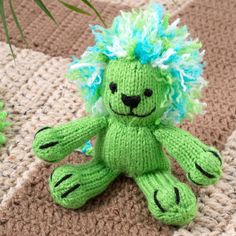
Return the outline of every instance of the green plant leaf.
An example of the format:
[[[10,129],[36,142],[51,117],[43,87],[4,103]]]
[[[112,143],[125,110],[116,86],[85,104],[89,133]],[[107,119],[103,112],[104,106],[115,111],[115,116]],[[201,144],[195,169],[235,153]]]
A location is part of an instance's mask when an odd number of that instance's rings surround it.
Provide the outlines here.
[[[102,18],[100,14],[94,6],[87,0],[80,0],[84,3],[90,8],[94,11],[97,16],[101,21],[104,25],[104,26],[108,27],[107,26],[105,22]]]
[[[56,23],[56,21],[51,13],[42,1],[43,0],[34,0],[34,1],[43,12]]]
[[[5,0],[0,0],[0,14],[2,21],[4,29],[6,40],[9,46],[13,57],[14,57],[14,55],[12,47],[10,38],[7,24],[5,14],[4,8],[4,4],[3,1]]]
[[[13,16],[14,21],[17,27],[23,41],[27,46],[28,47],[27,41],[26,41],[24,33],[22,28],[16,15],[12,1],[13,0],[9,0],[9,4],[11,12]]]
[[[91,14],[82,9],[77,7],[73,5],[71,5],[63,1],[59,0],[58,0],[59,2],[69,9],[76,12],[80,14],[83,14],[91,16]]]

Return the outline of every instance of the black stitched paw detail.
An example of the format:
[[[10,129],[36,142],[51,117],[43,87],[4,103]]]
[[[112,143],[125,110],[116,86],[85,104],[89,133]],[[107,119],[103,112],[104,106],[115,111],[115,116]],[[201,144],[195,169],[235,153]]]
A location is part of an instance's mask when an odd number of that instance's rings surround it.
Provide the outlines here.
[[[52,178],[54,173],[56,169],[53,169],[53,170],[50,175],[49,179],[50,179],[51,182],[52,180]]]
[[[52,185],[55,190],[58,188],[60,188],[62,183],[68,180],[68,181],[72,181],[70,179],[73,175],[74,174],[70,173],[64,175],[60,177],[55,180],[54,175],[56,169],[54,169],[51,174],[50,176],[50,180]],[[81,185],[80,183],[77,183],[75,184],[71,187],[69,189],[65,190],[65,192],[61,194],[61,198],[65,198],[74,191],[78,189]]]
[[[177,206],[180,202],[180,195],[179,191],[177,187],[174,187],[174,189],[176,200],[176,201]]]
[[[72,176],[72,174],[68,174],[64,176],[58,181],[57,181],[54,187],[58,187],[61,183],[68,179]]]
[[[35,133],[34,138],[35,138],[37,134],[43,131],[44,130],[52,128],[50,127],[44,127],[40,129]]]
[[[214,175],[209,173],[202,168],[201,166],[196,163],[195,164],[196,169],[200,171],[203,175],[210,179],[212,179],[216,177]]]
[[[160,210],[160,211],[164,213],[165,212],[167,211],[162,207],[162,206],[160,202],[157,198],[157,195],[158,191],[157,189],[154,193],[154,201],[157,206]]]
[[[54,146],[58,144],[60,142],[56,141],[53,141],[55,142],[51,142],[44,144],[40,145],[39,148],[40,149],[46,149]]]
[[[220,162],[217,160],[215,158],[210,152],[204,152],[204,155],[200,155],[197,162],[192,163],[192,167],[187,174],[187,178],[193,183],[197,185],[201,185],[206,186],[216,183],[219,179],[221,175],[222,171],[221,172]]]
[[[71,193],[76,190],[80,187],[80,184],[79,183],[75,185],[69,189],[61,195],[61,198],[65,198]]]
[[[208,152],[212,153],[214,157],[216,157],[220,162],[222,166],[222,161],[221,157],[218,152],[217,152],[213,150],[208,150]]]
[[[163,208],[160,202],[157,197],[158,191],[157,189],[154,193],[154,201],[156,205],[160,210],[160,211],[164,213],[165,211],[166,213],[166,209]],[[174,189],[175,199],[176,204],[179,205],[180,201],[180,193],[178,188],[176,187],[172,188]]]

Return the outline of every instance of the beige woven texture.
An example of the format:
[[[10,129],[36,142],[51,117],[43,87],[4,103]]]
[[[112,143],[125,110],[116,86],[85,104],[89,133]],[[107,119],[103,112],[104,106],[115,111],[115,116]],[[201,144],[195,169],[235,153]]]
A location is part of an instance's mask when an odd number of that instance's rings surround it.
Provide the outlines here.
[[[72,93],[72,85],[64,79],[64,76],[69,59],[55,58],[46,55],[42,53],[34,52],[30,50],[13,48],[17,56],[14,62],[11,56],[8,47],[5,43],[0,43],[0,55],[3,55],[4,60],[1,60],[0,73],[1,81],[0,88],[2,97],[7,101],[6,106],[12,125],[7,134],[8,140],[7,145],[1,150],[0,177],[0,201],[4,200],[4,194],[7,199],[12,189],[24,182],[28,175],[27,171],[31,171],[35,164],[40,162],[33,156],[31,148],[33,135],[39,127],[47,124],[51,125],[68,120],[75,116],[82,116],[83,107],[82,102],[76,92]]]
[[[158,2],[161,3],[165,8],[165,9],[173,14],[180,10],[181,9],[192,0],[162,0]],[[98,0],[101,2],[105,2],[114,4],[120,6],[125,5],[123,6],[138,7],[142,7],[152,1],[148,0],[111,0]]]
[[[12,34],[12,39],[17,57],[14,63],[6,43],[0,43],[0,99],[5,100],[12,126],[7,133],[8,143],[1,149],[0,166],[0,235],[51,235],[181,235],[235,235],[236,180],[236,133],[226,142],[228,138],[236,128],[236,64],[235,60],[236,50],[236,33],[235,29],[236,21],[236,2],[232,0],[206,0],[192,1],[189,5],[183,0],[184,7],[180,12],[176,13],[178,7],[173,9],[168,5],[171,12],[177,14],[174,18],[181,17],[182,21],[188,25],[191,32],[195,37],[199,37],[205,48],[207,65],[205,75],[210,84],[205,92],[203,100],[208,104],[207,113],[203,116],[198,116],[193,124],[187,122],[182,126],[210,145],[214,145],[223,151],[225,161],[223,179],[215,186],[194,189],[199,199],[199,213],[196,219],[186,227],[179,229],[161,224],[150,216],[143,196],[132,180],[122,176],[110,186],[105,193],[92,200],[84,207],[76,211],[67,210],[54,204],[49,194],[47,179],[55,165],[45,164],[34,157],[31,150],[31,145],[35,131],[41,127],[48,126],[78,118],[84,115],[83,104],[73,84],[69,83],[64,77],[69,56],[74,54],[79,56],[87,46],[92,44],[92,36],[86,24],[99,22],[93,18],[82,17],[66,11],[54,1],[45,1],[53,11],[59,23],[58,29],[39,11],[31,5],[28,0],[16,0],[16,11],[25,28],[31,50],[22,48],[23,44],[16,32],[12,17],[7,18]],[[95,2],[95,4],[109,23],[119,10],[128,8],[121,1],[113,5],[111,3]],[[82,157],[75,153],[61,163],[69,162],[76,163],[81,162]],[[186,181],[178,167],[174,165],[173,170],[182,180]],[[127,1],[127,5],[143,5],[143,1]],[[0,40],[3,40],[3,31],[0,27]]]

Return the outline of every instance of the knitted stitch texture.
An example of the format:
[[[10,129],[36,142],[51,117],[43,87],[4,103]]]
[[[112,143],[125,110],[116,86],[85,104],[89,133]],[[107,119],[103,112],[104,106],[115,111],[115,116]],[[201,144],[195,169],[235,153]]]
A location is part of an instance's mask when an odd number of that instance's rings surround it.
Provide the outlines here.
[[[169,160],[163,152],[163,147],[178,161],[187,174],[188,179],[194,184],[207,185],[215,183],[221,175],[221,160],[219,154],[215,149],[208,147],[186,132],[167,124],[160,123],[160,118],[165,110],[166,94],[170,85],[167,78],[163,77],[159,70],[149,65],[143,65],[137,60],[128,61],[123,59],[109,61],[105,72],[102,91],[104,104],[109,114],[101,116],[91,116],[53,128],[43,128],[36,134],[33,146],[35,154],[44,160],[51,162],[58,161],[72,152],[88,139],[97,134],[95,149],[95,155],[91,161],[80,166],[65,165],[54,170],[49,181],[51,193],[55,202],[67,208],[78,208],[82,206],[91,198],[101,193],[119,174],[123,173],[134,178],[147,200],[150,211],[154,217],[167,224],[180,225],[187,224],[196,216],[196,198],[188,186],[180,182],[171,175]]]

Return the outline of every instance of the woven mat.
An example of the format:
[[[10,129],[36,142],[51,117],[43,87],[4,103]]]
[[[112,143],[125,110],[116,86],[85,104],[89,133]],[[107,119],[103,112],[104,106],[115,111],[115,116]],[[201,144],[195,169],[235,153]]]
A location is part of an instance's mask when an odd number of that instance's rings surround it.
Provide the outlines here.
[[[120,177],[101,195],[90,201],[81,209],[74,211],[65,209],[54,204],[49,194],[47,179],[55,165],[46,164],[36,159],[31,150],[31,145],[35,131],[39,128],[46,125],[54,125],[60,122],[65,122],[85,115],[83,104],[74,86],[63,78],[71,55],[80,55],[88,45],[92,44],[93,40],[87,24],[99,23],[94,17],[82,17],[66,10],[54,1],[45,1],[53,12],[59,24],[58,28],[52,23],[35,7],[27,0],[15,0],[16,11],[25,29],[30,49],[25,49],[23,44],[16,30],[12,17],[8,16],[7,21],[11,29],[11,36],[17,57],[14,63],[6,43],[0,42],[0,99],[6,100],[6,108],[9,112],[12,126],[7,134],[8,142],[1,150],[0,165],[0,235],[51,235],[182,235],[236,235],[235,195],[236,191],[236,150],[236,120],[236,63],[235,59],[236,51],[236,33],[235,29],[236,21],[236,2],[232,0],[195,0],[186,5],[186,0],[179,1],[179,7],[174,7],[171,1],[167,0],[163,1],[172,14],[172,20],[179,16],[182,22],[188,25],[190,32],[201,40],[206,50],[205,59],[207,63],[205,77],[209,82],[209,86],[205,91],[204,100],[208,105],[206,115],[197,117],[193,124],[187,122],[182,126],[208,144],[218,147],[223,153],[225,162],[223,178],[217,185],[199,189],[193,188],[199,199],[199,213],[196,219],[186,227],[179,229],[161,224],[150,216],[143,196],[131,179]],[[109,24],[120,9],[128,10],[131,6],[143,5],[146,0],[137,1],[131,0],[127,1],[117,0],[112,4],[106,0],[94,3]],[[58,165],[65,162],[78,163],[84,158],[75,153]],[[173,171],[184,181],[186,181],[178,167],[174,165]],[[0,28],[0,41],[4,41],[2,28]]]

